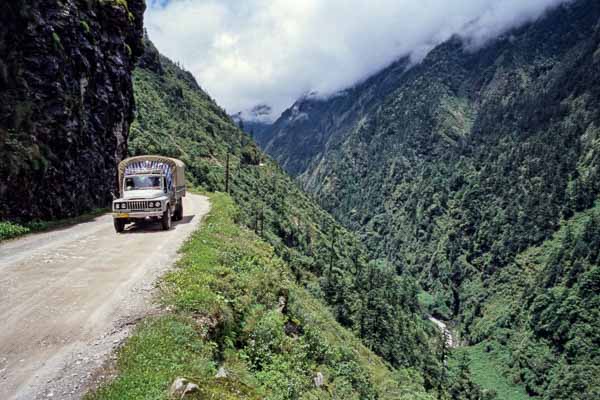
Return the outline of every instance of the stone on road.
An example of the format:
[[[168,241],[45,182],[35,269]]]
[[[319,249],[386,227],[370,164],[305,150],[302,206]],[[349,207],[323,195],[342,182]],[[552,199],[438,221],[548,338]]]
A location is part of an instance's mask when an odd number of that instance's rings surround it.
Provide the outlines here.
[[[0,399],[80,398],[98,368],[104,364],[114,348],[127,334],[129,327],[152,309],[152,290],[157,278],[172,266],[177,257],[177,251],[186,238],[195,230],[210,206],[207,197],[189,194],[184,199],[184,218],[169,231],[162,231],[159,224],[129,225],[124,233],[116,235],[110,214],[96,218],[92,221],[45,233],[32,235],[0,244],[0,395]]]

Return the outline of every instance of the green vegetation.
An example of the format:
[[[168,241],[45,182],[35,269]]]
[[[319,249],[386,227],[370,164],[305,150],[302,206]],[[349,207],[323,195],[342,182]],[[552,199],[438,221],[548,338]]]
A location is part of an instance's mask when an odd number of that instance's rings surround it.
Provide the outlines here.
[[[419,65],[407,70],[392,67],[341,96],[328,100],[310,100],[298,106],[311,112],[310,116],[296,123],[285,114],[275,125],[267,142],[275,157],[299,176],[299,181],[347,228],[358,233],[372,258],[385,258],[403,278],[417,279],[423,307],[441,319],[453,320],[468,344],[495,343],[509,356],[499,358],[509,372],[510,381],[522,385],[528,394],[547,399],[598,399],[600,354],[599,281],[600,267],[597,233],[599,222],[594,206],[600,194],[600,82],[597,78],[600,3],[589,0],[577,0],[476,51],[465,51],[463,43],[455,38],[435,48]],[[317,143],[303,143],[299,137],[316,138]],[[371,93],[384,94],[374,99]]]
[[[53,45],[56,50],[63,49],[63,48],[60,37],[57,32],[52,32],[51,38],[52,36]]]
[[[100,5],[115,5],[119,7],[121,7],[127,12],[127,16],[130,23],[134,23],[135,21],[135,17],[131,11],[130,10],[129,5],[127,0],[99,0]]]
[[[480,400],[490,400],[498,398],[495,389],[482,389],[470,379],[472,375],[469,365],[470,361],[464,353],[457,358],[450,360],[449,376],[452,383],[448,390],[449,398],[454,399],[463,398],[463,393],[469,393],[467,399]]]
[[[240,208],[238,222],[249,227],[275,248],[275,252],[291,267],[295,282],[329,304],[337,320],[360,335],[367,345],[397,368],[416,367],[424,376],[426,388],[438,387],[442,367],[434,353],[439,335],[421,316],[418,305],[412,294],[415,289],[413,281],[399,279],[391,269],[382,263],[367,263],[364,250],[357,238],[341,226],[302,192],[280,168],[259,151],[248,135],[244,134],[222,110],[200,88],[190,74],[158,54],[151,43],[147,43],[146,53],[141,60],[134,81],[138,114],[129,139],[131,155],[157,153],[180,158],[185,162],[189,181],[210,191],[225,190],[226,161],[229,157],[229,192]]]
[[[0,222],[0,241],[13,238],[19,236],[29,233],[31,231],[28,228],[20,225],[8,222]]]
[[[473,381],[481,387],[495,392],[498,400],[528,400],[533,399],[526,392],[522,386],[514,383],[509,379],[510,373],[507,368],[509,360],[509,354],[504,348],[494,349],[493,345],[484,342],[479,344],[455,349],[450,360],[450,366],[452,370],[459,370],[461,361],[466,357],[469,367],[471,375]]]
[[[418,374],[409,369],[395,371],[360,343],[351,332],[340,326],[322,304],[295,281],[291,268],[275,254],[275,250],[250,230],[234,223],[240,212],[227,195],[211,195],[211,211],[201,227],[184,246],[178,268],[164,277],[161,300],[173,313],[143,322],[118,354],[118,378],[89,395],[88,399],[167,398],[168,387],[176,377],[182,376],[200,384],[200,391],[195,398],[250,399],[324,399],[333,398],[356,399],[430,399],[420,385]],[[324,377],[324,384],[317,388],[312,380],[319,371]],[[219,366],[227,371],[227,378],[215,378]]]
[[[88,23],[84,20],[80,20],[80,24],[85,33],[90,33],[90,27]]]
[[[530,393],[545,392],[547,397],[553,399],[568,398],[584,399],[598,397],[600,390],[597,384],[600,380],[600,352],[597,347],[600,340],[600,260],[600,201],[593,208],[576,214],[569,220],[563,221],[558,232],[539,246],[533,246],[518,255],[513,263],[505,268],[500,279],[494,281],[490,290],[496,293],[486,304],[482,317],[473,325],[472,332],[473,337],[491,338],[486,346],[505,356],[495,358],[504,360],[505,369],[513,381],[523,384]],[[505,278],[520,269],[526,271],[517,279],[509,280]]]

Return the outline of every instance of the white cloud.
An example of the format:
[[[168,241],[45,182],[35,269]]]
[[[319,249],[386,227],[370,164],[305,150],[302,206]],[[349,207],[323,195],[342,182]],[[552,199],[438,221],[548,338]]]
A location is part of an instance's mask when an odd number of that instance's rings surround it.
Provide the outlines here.
[[[270,0],[170,0],[153,0],[146,14],[146,24],[151,39],[164,54],[180,62],[195,75],[201,85],[230,113],[249,109],[260,103],[270,104],[275,113],[280,113],[302,95],[312,91],[327,95],[352,85],[403,56],[409,55],[415,60],[421,59],[431,48],[455,34],[461,35],[472,45],[478,46],[511,28],[539,17],[548,9],[569,0]]]

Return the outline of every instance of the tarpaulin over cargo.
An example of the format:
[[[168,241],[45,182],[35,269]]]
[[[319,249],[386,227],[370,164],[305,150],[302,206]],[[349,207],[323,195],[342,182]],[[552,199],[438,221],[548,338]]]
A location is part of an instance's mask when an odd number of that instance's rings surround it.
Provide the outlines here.
[[[119,175],[119,190],[122,190],[124,176],[128,175],[153,172],[161,171],[166,176],[168,185],[174,184],[176,191],[185,191],[185,164],[180,160],[167,157],[151,155],[145,155],[143,156],[137,156],[126,159],[119,163],[118,169]]]

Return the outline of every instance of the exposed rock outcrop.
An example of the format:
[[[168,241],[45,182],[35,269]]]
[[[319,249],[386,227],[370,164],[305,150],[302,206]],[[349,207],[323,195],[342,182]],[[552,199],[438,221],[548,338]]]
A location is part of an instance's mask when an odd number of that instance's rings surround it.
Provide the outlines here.
[[[187,396],[199,392],[199,387],[196,383],[191,382],[185,378],[177,378],[172,384],[170,388],[169,393],[171,398],[183,398]]]
[[[146,5],[143,0],[14,0],[0,4],[0,219],[54,218],[76,215],[89,209],[108,205],[115,185],[116,165],[126,154],[128,131],[134,115],[134,104],[131,74],[137,59],[143,50],[143,13]]]

